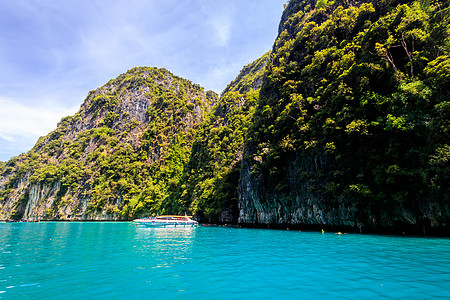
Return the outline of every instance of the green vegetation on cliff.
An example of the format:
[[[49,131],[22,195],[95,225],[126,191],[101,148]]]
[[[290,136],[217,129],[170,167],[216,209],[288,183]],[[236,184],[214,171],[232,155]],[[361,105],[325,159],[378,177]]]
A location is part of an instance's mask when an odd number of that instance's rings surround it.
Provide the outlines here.
[[[424,203],[438,202],[448,208],[450,200],[450,189],[447,183],[450,179],[448,106],[450,82],[450,15],[447,1],[363,1],[348,5],[347,1],[317,1],[314,7],[314,1],[290,1],[283,18],[266,79],[263,85],[253,124],[249,131],[246,154],[254,178],[259,178],[272,196],[266,198],[266,205],[276,205],[281,198],[283,210],[295,210],[296,187],[286,176],[293,161],[310,156],[327,161],[326,165],[313,172],[304,172],[297,177],[303,182],[308,182],[309,193],[327,203],[339,199],[356,204],[355,222],[381,224],[385,212],[390,222],[409,223],[402,214],[406,210],[411,212],[413,222],[438,225],[449,221],[447,212],[437,217],[423,209]]]
[[[213,92],[205,93],[201,87],[181,78],[175,76],[163,69],[149,68],[135,68],[111,81],[101,88],[90,93],[76,116],[63,118],[55,131],[40,139],[31,151],[8,162],[3,177],[8,179],[0,194],[0,203],[14,202],[10,208],[12,217],[22,217],[27,201],[14,201],[15,192],[27,199],[34,192],[32,186],[42,187],[47,186],[56,187],[56,192],[48,195],[41,201],[46,202],[45,209],[35,213],[35,217],[48,219],[95,218],[127,219],[136,215],[161,213],[163,200],[167,197],[169,189],[177,185],[190,154],[194,127],[202,121],[217,97]],[[2,211],[4,215],[8,216],[9,211]],[[20,187],[22,181],[26,181],[25,186]]]
[[[265,67],[269,58],[268,52],[264,56],[243,68],[236,80],[228,85],[212,111],[198,127],[195,134],[192,151],[180,183],[181,183],[167,199],[166,204],[170,211],[180,213],[187,211],[194,212],[201,221],[236,223],[238,214],[238,187],[243,149],[244,138],[251,123],[252,116],[258,100],[259,91],[265,72]]]

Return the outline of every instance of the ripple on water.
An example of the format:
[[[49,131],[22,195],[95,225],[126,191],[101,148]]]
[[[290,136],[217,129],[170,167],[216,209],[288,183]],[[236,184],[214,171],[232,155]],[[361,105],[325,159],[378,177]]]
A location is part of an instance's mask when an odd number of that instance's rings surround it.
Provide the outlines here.
[[[449,239],[425,239],[356,235],[342,235],[288,231],[201,227],[196,229],[156,230],[135,227],[128,223],[43,223],[39,224],[16,224],[14,228],[1,232],[6,226],[0,227],[0,237],[10,247],[0,250],[0,275],[4,276],[0,281],[1,297],[64,298],[70,293],[72,298],[126,298],[130,295],[137,297],[210,299],[212,295],[218,299],[265,298],[289,299],[296,298],[325,298],[354,299],[391,298],[398,299],[450,297],[447,285],[450,280]],[[6,251],[21,255],[12,255]]]

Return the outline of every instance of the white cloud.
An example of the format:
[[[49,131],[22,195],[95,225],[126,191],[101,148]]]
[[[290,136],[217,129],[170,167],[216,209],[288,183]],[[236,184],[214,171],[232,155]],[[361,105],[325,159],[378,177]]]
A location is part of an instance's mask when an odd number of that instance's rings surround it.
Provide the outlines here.
[[[207,23],[211,26],[212,32],[212,38],[217,46],[224,47],[228,45],[231,38],[232,32],[232,28],[235,16],[235,9],[232,3],[226,3],[225,5],[221,5],[216,3],[212,3],[208,1],[203,3],[202,8],[203,13],[207,16]]]
[[[216,41],[219,46],[227,46],[229,42],[231,34],[232,19],[224,15],[219,17],[211,18],[210,21],[212,23],[216,36]]]
[[[18,103],[5,99],[0,99],[0,138],[12,143],[20,140],[24,138],[31,139],[44,135],[55,129],[62,116],[74,114],[76,108],[70,108],[54,106],[50,107],[46,105],[40,106],[31,106]]]

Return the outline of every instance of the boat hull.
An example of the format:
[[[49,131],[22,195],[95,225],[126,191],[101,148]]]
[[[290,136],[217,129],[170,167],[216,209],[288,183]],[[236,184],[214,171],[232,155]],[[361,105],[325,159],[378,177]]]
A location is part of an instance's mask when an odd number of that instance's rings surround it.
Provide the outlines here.
[[[161,216],[150,218],[146,218],[136,219],[133,221],[135,224],[147,227],[161,228],[168,227],[194,227],[198,225],[198,222],[192,219],[187,216],[180,216],[169,215],[165,216]]]
[[[191,222],[161,222],[143,221],[134,221],[135,224],[147,227],[157,228],[172,227],[172,228],[177,227],[196,227],[197,225],[197,223]]]

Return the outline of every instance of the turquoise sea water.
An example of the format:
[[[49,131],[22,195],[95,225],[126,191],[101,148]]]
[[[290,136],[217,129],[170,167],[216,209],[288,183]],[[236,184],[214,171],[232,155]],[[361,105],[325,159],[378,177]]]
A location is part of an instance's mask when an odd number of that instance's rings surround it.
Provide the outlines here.
[[[289,231],[214,227],[155,229],[137,227],[130,223],[0,223],[0,298],[7,299],[241,299],[450,299],[450,239],[347,234],[341,236],[331,233]]]

